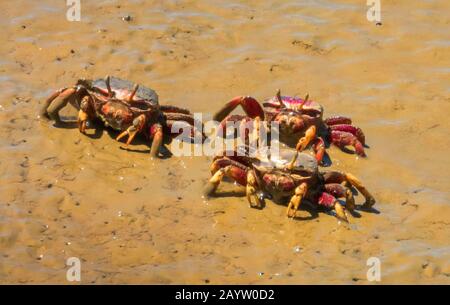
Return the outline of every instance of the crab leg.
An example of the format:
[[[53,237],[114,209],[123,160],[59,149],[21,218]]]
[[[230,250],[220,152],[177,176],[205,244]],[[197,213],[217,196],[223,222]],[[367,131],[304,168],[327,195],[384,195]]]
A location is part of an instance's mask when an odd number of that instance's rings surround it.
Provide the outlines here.
[[[351,133],[343,131],[333,130],[331,130],[331,142],[343,150],[345,150],[345,146],[346,146],[350,145],[354,147],[355,151],[355,153],[362,157],[365,157],[366,155],[364,151],[364,147],[362,143],[358,140],[358,138]]]
[[[358,127],[352,125],[346,124],[335,124],[337,125],[333,125],[329,126],[330,130],[335,131],[339,131],[348,132],[352,134],[364,145],[365,145],[365,136],[362,130]]]
[[[353,186],[364,196],[366,200],[362,207],[368,208],[372,207],[375,203],[375,199],[366,188],[359,179],[350,173],[344,173],[336,171],[330,171],[323,174],[326,183],[348,183]]]
[[[307,184],[304,182],[295,188],[295,193],[290,200],[289,204],[287,208],[287,216],[290,217],[295,218],[296,213],[301,203],[302,199],[306,194],[307,190]]]
[[[192,113],[187,109],[175,106],[169,105],[161,105],[160,108],[161,111],[165,113],[167,112],[170,113],[181,113],[190,115]]]
[[[328,126],[340,124],[352,124],[352,120],[350,118],[342,116],[333,116],[324,120],[325,124],[329,125]]]
[[[336,216],[339,219],[343,221],[348,222],[348,219],[346,214],[345,209],[334,196],[326,192],[322,192],[318,200],[318,204],[329,208],[333,208],[335,210]]]
[[[197,132],[200,137],[200,133],[201,135],[202,142],[206,139],[206,135],[203,132],[203,124],[202,122],[195,119],[192,114],[188,114],[177,112],[173,112],[168,113],[165,113],[166,122],[169,124],[170,122],[170,127],[175,126],[173,123],[182,121],[190,125],[191,130],[190,135],[195,136]],[[199,126],[200,130],[196,129],[197,126]],[[170,129],[172,133],[172,128],[170,128]]]
[[[128,135],[128,138],[126,142],[126,146],[128,146],[134,138],[138,132],[140,132],[143,128],[145,124],[146,120],[146,119],[145,115],[141,114],[133,120],[133,124],[120,134],[117,136],[116,140],[118,141],[124,137]]]
[[[163,131],[163,127],[159,124],[154,124],[151,128],[151,132],[150,132],[153,139],[150,151],[150,154],[151,158],[155,158],[158,156],[159,150],[163,142],[163,138],[164,136]]]
[[[204,194],[207,196],[214,194],[223,178],[226,176],[232,179],[238,183],[242,185],[247,185],[247,167],[232,165],[232,162],[228,163],[231,165],[224,165],[228,162],[225,162],[223,167],[220,168],[215,171],[207,184],[204,189]],[[230,161],[232,160],[227,160]]]
[[[346,207],[351,211],[355,209],[355,200],[353,196],[353,194],[349,188],[341,184],[335,183],[327,183],[329,184],[325,184],[325,186],[326,192],[332,195],[337,198],[345,198],[346,200]]]
[[[220,122],[229,114],[239,105],[241,105],[243,109],[248,116],[252,118],[260,117],[261,120],[264,120],[264,113],[263,109],[256,99],[248,96],[245,97],[239,96],[232,99],[232,100],[225,104],[223,108],[216,113],[213,117],[213,119]]]

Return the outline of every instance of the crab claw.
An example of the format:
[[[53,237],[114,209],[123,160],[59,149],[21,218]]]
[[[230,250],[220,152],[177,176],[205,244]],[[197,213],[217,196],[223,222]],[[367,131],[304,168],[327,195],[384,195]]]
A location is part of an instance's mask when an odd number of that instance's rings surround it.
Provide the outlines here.
[[[336,217],[340,220],[349,223],[345,210],[344,206],[343,206],[338,202],[336,200],[334,207],[334,211],[335,209]]]
[[[306,130],[305,135],[304,137],[300,138],[296,146],[296,150],[300,152],[304,150],[309,144],[316,136],[316,127],[313,125]]]
[[[128,135],[128,138],[126,142],[126,146],[128,146],[134,138],[138,132],[142,130],[144,126],[146,121],[146,117],[142,114],[133,120],[133,124],[120,134],[117,136],[116,140],[118,141],[124,137]]]
[[[221,168],[215,172],[206,185],[203,191],[204,195],[206,196],[210,196],[214,194],[227,171],[231,170],[231,166],[228,166],[224,168]]]
[[[346,214],[345,209],[334,196],[326,192],[322,192],[318,200],[318,204],[325,207],[334,209],[337,218],[348,223],[349,222]]]
[[[128,146],[134,138],[138,131],[134,126],[130,126],[129,128],[117,136],[116,140],[119,141],[124,137],[128,135],[128,138],[126,142],[126,146]]]
[[[86,130],[87,123],[88,117],[87,113],[81,109],[80,109],[78,114],[78,118],[77,122],[79,130],[81,133],[85,134]]]
[[[301,203],[302,199],[305,195],[307,191],[307,185],[306,183],[302,183],[295,189],[295,193],[292,197],[289,203],[287,210],[287,216],[295,219],[296,213]]]
[[[258,187],[255,175],[252,171],[249,171],[247,175],[247,179],[246,192],[247,199],[250,205],[250,207],[260,209],[264,207],[264,199],[258,192]]]
[[[264,120],[264,113],[263,109],[256,99],[249,96],[243,97],[244,96],[239,96],[234,98],[230,101],[224,105],[224,107],[217,112],[213,117],[213,119],[220,122],[224,120],[224,118],[228,115],[240,104],[248,117],[254,118],[258,117],[262,120]]]

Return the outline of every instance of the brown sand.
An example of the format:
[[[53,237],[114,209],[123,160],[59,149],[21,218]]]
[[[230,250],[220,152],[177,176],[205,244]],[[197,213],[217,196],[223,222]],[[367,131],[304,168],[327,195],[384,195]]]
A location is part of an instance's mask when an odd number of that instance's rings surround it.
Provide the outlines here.
[[[0,50],[0,283],[67,283],[65,260],[73,255],[82,259],[82,283],[366,283],[366,260],[372,256],[380,257],[382,265],[382,283],[450,283],[450,193],[449,138],[450,82],[448,1],[382,1],[382,27],[366,21],[366,1],[233,1],[134,1],[127,5],[114,1],[82,1],[82,22],[67,22],[64,0],[26,1],[1,1],[0,8],[1,39]],[[200,191],[208,177],[209,157],[189,157],[150,161],[147,153],[127,152],[106,131],[94,139],[79,134],[78,130],[57,128],[36,118],[43,100],[53,89],[72,84],[80,77],[96,78],[111,74],[149,85],[158,91],[162,103],[175,103],[199,112],[211,113],[234,95],[250,94],[260,99],[273,95],[278,87],[290,95],[310,93],[311,97],[324,105],[327,115],[338,114],[349,115],[365,131],[370,147],[367,159],[358,159],[335,148],[329,149],[335,168],[344,169],[360,177],[375,195],[380,214],[361,213],[362,218],[351,218],[352,226],[339,225],[335,218],[322,213],[308,220],[308,211],[301,211],[306,220],[290,221],[285,217],[285,207],[269,202],[263,211],[249,209],[244,197],[226,197],[203,201]],[[122,21],[121,17],[129,14],[134,18],[131,22]],[[133,149],[147,151],[147,145],[135,145]],[[229,183],[223,189],[229,191],[235,187]],[[68,108],[66,115],[75,115],[74,110]]]

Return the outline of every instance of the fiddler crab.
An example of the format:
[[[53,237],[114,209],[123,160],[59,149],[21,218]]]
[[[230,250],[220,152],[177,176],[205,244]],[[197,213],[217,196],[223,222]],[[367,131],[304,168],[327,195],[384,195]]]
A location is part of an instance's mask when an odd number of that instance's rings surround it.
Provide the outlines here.
[[[346,210],[353,211],[357,207],[353,196],[352,187],[356,188],[365,198],[365,203],[357,208],[364,209],[371,209],[375,202],[374,198],[358,178],[349,173],[337,171],[319,171],[318,163],[314,156],[304,152],[298,152],[291,150],[281,149],[278,157],[250,157],[236,152],[239,150],[231,151],[226,151],[215,157],[211,166],[212,176],[204,190],[205,196],[211,196],[216,192],[223,178],[227,177],[238,184],[246,187],[246,197],[251,207],[261,209],[265,204],[265,197],[279,203],[288,203],[287,216],[295,218],[298,210],[302,202],[307,201],[316,207],[323,207],[327,209],[334,209],[337,218],[344,221],[348,222]],[[345,198],[345,204],[341,203],[337,198]]]
[[[309,94],[303,99],[298,97],[282,96],[279,89],[275,96],[265,101],[262,105],[255,99],[249,96],[239,96],[226,103],[214,116],[215,120],[221,122],[222,135],[226,130],[227,122],[238,123],[249,123],[255,130],[261,126],[260,122],[264,121],[270,124],[273,122],[279,123],[279,137],[280,141],[301,151],[311,145],[317,160],[321,165],[325,152],[325,142],[334,144],[343,150],[348,151],[346,146],[353,146],[356,154],[363,157],[366,156],[364,149],[365,143],[365,136],[363,132],[359,127],[353,126],[350,118],[342,116],[334,116],[323,120],[323,107],[319,104],[309,99]],[[242,107],[247,115],[229,115],[239,105]]]
[[[43,117],[54,120],[57,125],[65,122],[59,117],[59,111],[69,103],[79,110],[77,120],[79,131],[84,134],[86,133],[87,122],[100,119],[104,125],[120,132],[115,140],[120,140],[128,135],[127,147],[139,132],[152,141],[150,152],[151,157],[157,157],[166,135],[169,139],[179,134],[172,134],[172,125],[178,123],[184,123],[191,126],[191,141],[195,133],[195,120],[189,110],[174,106],[166,105],[159,105],[158,96],[154,90],[116,77],[108,76],[104,79],[98,79],[94,80],[80,79],[74,86],[60,89],[53,93],[46,101],[42,113]],[[202,139],[205,139],[202,132]]]

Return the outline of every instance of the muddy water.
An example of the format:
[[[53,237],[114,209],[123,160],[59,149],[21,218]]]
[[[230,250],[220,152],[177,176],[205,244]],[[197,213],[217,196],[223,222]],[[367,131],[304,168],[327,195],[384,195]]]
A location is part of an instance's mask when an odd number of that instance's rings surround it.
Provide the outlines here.
[[[450,283],[449,183],[450,179],[449,147],[450,77],[448,1],[382,1],[382,26],[367,22],[365,1],[209,1],[82,1],[81,22],[67,22],[64,1],[3,1],[0,5],[1,42],[0,47],[0,283],[67,283],[65,260],[74,255],[82,260],[82,283],[366,283],[367,259],[373,256],[381,259],[382,283]],[[351,218],[351,226],[340,225],[331,215],[301,212],[302,220],[287,221],[284,207],[269,202],[263,211],[249,209],[241,189],[229,184],[223,185],[224,197],[204,201],[200,192],[207,179],[210,157],[185,157],[151,161],[148,156],[148,145],[133,145],[134,152],[123,150],[108,132],[90,130],[91,137],[83,136],[74,128],[57,128],[36,118],[44,98],[54,89],[73,84],[80,77],[94,78],[112,74],[151,86],[158,92],[162,103],[174,103],[198,112],[211,113],[234,95],[250,94],[260,99],[273,95],[277,87],[291,95],[308,94],[325,106],[326,115],[341,114],[350,116],[365,131],[369,146],[367,159],[358,159],[333,147],[329,151],[334,161],[333,167],[351,172],[360,177],[376,197],[379,214],[361,212],[361,218]],[[76,112],[68,108],[64,114],[70,118]],[[128,23],[120,18],[126,15],[134,17]]]

